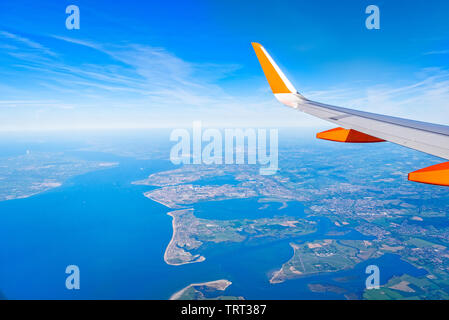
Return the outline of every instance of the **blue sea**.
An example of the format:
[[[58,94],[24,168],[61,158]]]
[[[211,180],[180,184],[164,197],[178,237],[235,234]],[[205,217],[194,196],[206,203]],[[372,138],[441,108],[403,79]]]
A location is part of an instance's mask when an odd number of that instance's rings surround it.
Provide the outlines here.
[[[163,255],[172,235],[172,219],[167,214],[169,209],[144,197],[143,193],[152,187],[132,185],[132,181],[143,179],[152,173],[175,168],[168,160],[139,160],[96,152],[75,152],[76,156],[85,159],[120,162],[117,167],[95,171],[69,179],[62,187],[29,198],[0,202],[0,290],[7,299],[167,299],[175,292],[192,283],[228,278],[233,283],[225,293],[251,299],[345,299],[342,294],[328,293],[313,293],[307,288],[307,283],[333,284],[361,296],[366,276],[365,267],[370,264],[377,264],[381,271],[381,284],[393,276],[405,273],[418,276],[426,273],[403,261],[396,255],[390,254],[377,259],[364,262],[351,270],[305,277],[274,285],[269,284],[270,275],[292,256],[293,251],[289,244],[292,239],[258,243],[249,241],[239,244],[220,244],[207,247],[203,254],[206,258],[206,262],[169,267],[163,260]],[[279,211],[280,203],[270,203],[265,210],[258,210],[263,204],[254,199],[196,203],[197,216],[210,219],[261,218],[278,214],[304,217],[304,207],[299,203],[289,203],[288,207]],[[80,267],[81,290],[67,290],[65,286],[65,270],[68,265],[76,265]],[[324,239],[332,227],[332,222],[318,218],[319,232],[298,239]],[[362,239],[362,235],[354,231],[339,238]],[[337,282],[336,278],[346,278],[345,283]]]

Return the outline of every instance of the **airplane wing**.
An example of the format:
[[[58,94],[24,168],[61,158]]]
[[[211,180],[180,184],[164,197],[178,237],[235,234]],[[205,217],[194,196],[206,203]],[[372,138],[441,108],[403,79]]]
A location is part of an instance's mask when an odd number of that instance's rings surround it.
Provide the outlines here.
[[[259,43],[252,43],[255,52],[270,86],[277,100],[288,106],[333,123],[338,124],[337,128],[318,133],[317,138],[339,142],[356,143],[371,143],[387,141],[391,142],[449,160],[449,126],[440,125],[367,112],[324,104],[310,100],[299,94],[265,49]],[[418,182],[438,185],[449,186],[449,161],[409,173],[409,180]]]

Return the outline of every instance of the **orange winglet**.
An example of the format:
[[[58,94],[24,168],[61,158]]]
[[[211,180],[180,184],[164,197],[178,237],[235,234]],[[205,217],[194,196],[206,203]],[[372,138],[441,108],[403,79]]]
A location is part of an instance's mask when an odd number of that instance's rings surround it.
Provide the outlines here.
[[[437,185],[445,186],[449,186],[449,162],[444,162],[446,163],[437,164],[409,173],[408,180],[416,182]]]
[[[366,134],[352,129],[345,129],[341,127],[321,132],[315,136],[319,139],[334,141],[338,142],[355,143],[369,143],[382,142],[386,141]]]
[[[261,66],[270,86],[274,94],[285,93],[294,93],[287,87],[289,86],[285,83],[289,81],[286,79],[282,79],[283,75],[281,69],[276,70],[277,66],[262,46],[258,43],[253,42],[252,45],[254,49]]]

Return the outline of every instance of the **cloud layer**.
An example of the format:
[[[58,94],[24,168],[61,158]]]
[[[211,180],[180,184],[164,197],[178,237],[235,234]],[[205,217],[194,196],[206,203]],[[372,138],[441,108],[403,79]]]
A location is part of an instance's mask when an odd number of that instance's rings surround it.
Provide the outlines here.
[[[224,89],[223,80],[238,76],[244,66],[237,64],[197,63],[187,61],[163,48],[135,44],[109,45],[92,41],[57,36],[39,37],[42,42],[30,37],[0,30],[1,46],[0,58],[8,63],[0,72],[3,81],[0,85],[0,125],[3,130],[20,130],[86,128],[132,128],[189,126],[194,120],[202,120],[206,125],[223,127],[238,126],[300,126],[313,127],[327,125],[322,121],[293,111],[278,104],[271,95],[261,72],[259,77],[247,78],[248,88],[260,88],[252,91]],[[365,87],[360,84],[339,83],[331,88],[306,88],[302,93],[309,98],[324,102],[376,112],[433,122],[449,124],[449,71],[436,67],[419,70],[409,79],[393,80],[389,83],[371,83]]]

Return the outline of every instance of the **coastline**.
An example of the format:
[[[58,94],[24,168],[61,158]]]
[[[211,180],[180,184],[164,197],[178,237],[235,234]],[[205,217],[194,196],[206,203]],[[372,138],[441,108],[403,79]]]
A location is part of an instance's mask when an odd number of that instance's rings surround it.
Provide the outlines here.
[[[169,265],[176,266],[180,266],[186,264],[195,263],[199,263],[205,261],[206,259],[205,257],[198,254],[194,255],[180,247],[176,243],[177,230],[176,223],[176,217],[175,212],[184,211],[189,211],[194,209],[179,209],[175,206],[170,206],[170,205],[159,200],[155,199],[148,194],[146,191],[144,194],[145,197],[170,209],[174,209],[174,210],[166,213],[172,218],[172,236],[164,252],[164,262]],[[180,255],[184,257],[185,261],[179,262],[173,262],[170,260],[174,259],[169,255],[175,251],[182,254]],[[179,259],[183,260],[183,259],[178,257]]]
[[[155,199],[147,194],[149,193],[145,191],[144,196],[147,198],[164,206],[170,209],[176,209],[176,208],[169,205],[159,200]]]
[[[182,251],[192,256],[192,260],[176,263],[174,263],[170,261],[169,252],[171,252],[175,247],[176,246],[175,241],[177,229],[176,226],[176,216],[172,213],[177,211],[171,211],[166,214],[172,217],[172,228],[173,230],[171,239],[165,250],[164,255],[164,261],[169,265],[178,266],[191,263],[197,263],[205,261],[207,259],[203,256],[199,255],[193,256],[189,253],[181,248],[178,247],[177,249]],[[193,210],[191,209],[185,209],[188,210]]]

